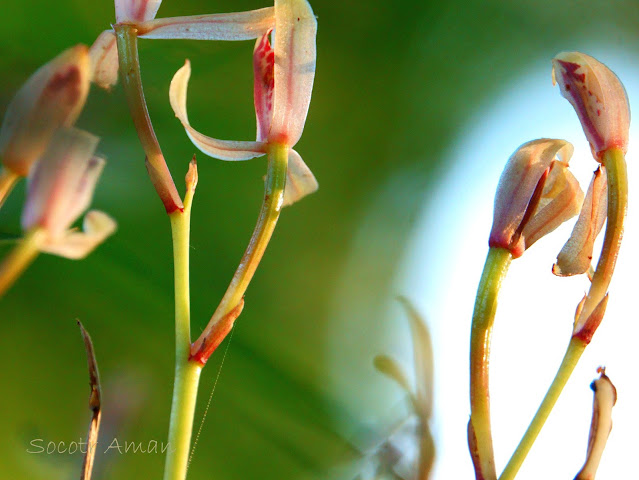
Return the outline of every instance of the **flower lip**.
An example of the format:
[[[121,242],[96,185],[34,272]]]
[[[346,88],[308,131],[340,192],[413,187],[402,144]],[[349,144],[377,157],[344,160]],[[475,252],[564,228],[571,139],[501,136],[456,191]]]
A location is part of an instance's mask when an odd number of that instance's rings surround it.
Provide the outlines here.
[[[606,66],[592,57],[579,52],[561,52],[552,61],[553,68],[552,72],[553,84],[558,83],[562,95],[571,103],[579,118],[586,136],[591,146],[595,159],[599,160],[603,151],[612,148],[619,148],[625,153],[627,149],[630,118],[630,111],[627,97],[624,87],[617,76]]]

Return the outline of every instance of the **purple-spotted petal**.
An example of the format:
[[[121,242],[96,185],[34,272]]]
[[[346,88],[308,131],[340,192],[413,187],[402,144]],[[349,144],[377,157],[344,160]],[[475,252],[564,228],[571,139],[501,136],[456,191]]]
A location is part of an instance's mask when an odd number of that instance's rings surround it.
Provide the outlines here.
[[[273,123],[269,137],[273,141],[294,146],[301,136],[309,107],[315,73],[316,57],[316,44],[317,22],[310,5],[306,0],[275,0],[275,32],[274,37],[275,65],[274,69],[275,75]]]
[[[176,116],[180,120],[193,144],[204,153],[210,156],[223,160],[234,161],[251,159],[265,154],[266,150],[266,144],[262,142],[236,141],[220,140],[206,136],[196,130],[189,124],[186,106],[188,83],[191,71],[190,67],[190,63],[187,59],[184,66],[177,71],[172,80],[170,88],[170,102]]]
[[[603,64],[590,56],[577,52],[562,52],[553,59],[553,81],[558,83],[562,94],[573,106],[579,118],[596,160],[602,152],[610,148],[619,148],[625,153],[627,149],[630,114],[628,101],[625,90],[617,76]]]
[[[69,230],[58,239],[50,240],[41,247],[41,251],[70,259],[83,259],[115,232],[117,228],[117,223],[108,215],[100,211],[89,211],[85,216],[83,220],[83,231]]]
[[[553,274],[560,276],[570,276],[585,273],[591,265],[594,242],[603,227],[607,214],[607,180],[604,168],[599,168],[594,174],[587,192],[580,214],[569,239],[562,249],[557,258],[557,262],[553,267]]]
[[[104,89],[108,90],[117,83],[118,75],[118,55],[115,35],[112,30],[102,31],[89,50],[89,54],[91,62],[92,80],[95,84]]]
[[[274,27],[274,10],[272,6],[262,9],[244,12],[190,16],[156,19],[137,25],[138,36],[151,39],[180,39],[203,40],[222,40],[226,41],[239,40],[248,40],[258,38]]]
[[[274,51],[271,46],[269,40],[269,34],[267,31],[256,43],[253,56],[254,78],[254,101],[257,125],[257,141],[266,141],[272,124],[273,106],[274,76]]]
[[[284,193],[284,197],[282,206],[288,206],[298,201],[308,195],[315,192],[318,188],[318,183],[313,174],[297,152],[289,148],[287,179]]]
[[[119,23],[137,23],[146,21],[154,18],[161,4],[161,0],[115,0],[116,21]]]

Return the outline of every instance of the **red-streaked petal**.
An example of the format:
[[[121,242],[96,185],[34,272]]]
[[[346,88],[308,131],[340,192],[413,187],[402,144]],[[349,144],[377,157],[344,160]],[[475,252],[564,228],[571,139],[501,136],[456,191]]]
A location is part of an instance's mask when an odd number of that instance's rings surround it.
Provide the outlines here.
[[[284,193],[284,197],[282,206],[288,206],[298,201],[308,195],[315,192],[318,188],[318,183],[313,174],[297,152],[289,148],[287,179]]]
[[[253,57],[254,77],[254,102],[256,114],[257,128],[257,141],[266,141],[272,124],[273,106],[274,76],[274,51],[271,46],[269,40],[269,31],[256,41]]]
[[[103,160],[92,156],[99,139],[90,133],[75,129],[60,129],[55,134],[48,149],[35,166],[29,178],[27,196],[22,215],[22,227],[26,231],[37,225],[46,229],[50,238],[57,239],[68,228],[89,205],[98,178],[104,164]]]
[[[495,198],[493,223],[489,241],[489,246],[510,249],[515,256],[521,256],[525,247],[523,235],[517,245],[511,245],[515,232],[519,229],[528,206],[542,176],[557,156],[566,163],[570,158],[573,151],[573,146],[564,140],[548,139],[539,139],[522,144],[509,159],[500,178]]]
[[[25,176],[29,173],[32,165],[45,151],[54,133],[58,128],[72,126],[80,114],[85,103],[90,84],[90,61],[87,46],[79,45],[65,51],[35,72],[16,94],[7,108],[0,132],[0,158],[6,167],[18,175]]]
[[[315,72],[316,58],[316,44],[317,22],[309,3],[305,0],[275,0],[275,21],[276,25],[274,37],[275,63],[275,76],[273,122],[269,137],[271,141],[279,142],[293,146],[297,143],[302,134],[310,102]]]
[[[207,155],[223,160],[234,161],[251,159],[265,154],[266,150],[266,145],[262,142],[236,141],[220,140],[206,136],[196,130],[190,126],[187,113],[186,106],[188,83],[191,71],[190,67],[190,63],[187,59],[184,66],[178,70],[171,81],[170,92],[170,102],[176,116],[180,120],[184,127],[188,136],[197,148]]]
[[[203,40],[222,40],[227,41],[256,39],[274,27],[274,10],[272,6],[262,9],[244,12],[220,14],[177,17],[152,20],[138,25],[138,36],[151,39],[180,39]]]
[[[101,88],[108,90],[117,83],[118,77],[118,55],[115,35],[112,30],[102,31],[89,50],[89,54],[91,61],[92,81]]]
[[[122,23],[126,22],[133,23],[143,22],[154,18],[161,4],[161,0],[115,0],[116,19],[117,23]]]
[[[579,213],[584,197],[583,192],[577,180],[569,170],[567,162],[553,161],[539,204],[533,215],[523,229],[522,235],[526,249],[544,236],[553,231],[563,223]]]
[[[599,168],[594,174],[590,184],[578,219],[573,229],[571,236],[562,249],[557,258],[557,262],[553,267],[553,274],[560,276],[570,276],[585,273],[591,265],[594,242],[603,227],[607,214],[607,178],[604,168]]]
[[[587,138],[591,145],[596,160],[602,152],[610,148],[619,148],[625,153],[627,149],[630,114],[628,101],[625,90],[617,76],[604,65],[592,57],[578,52],[562,52],[553,59],[553,81],[559,83],[561,93],[573,106],[579,118]]]
[[[41,249],[41,251],[70,259],[83,259],[88,255],[117,230],[117,223],[108,215],[100,211],[90,211],[85,216],[83,220],[83,231],[71,230],[67,231],[61,238],[45,243]]]

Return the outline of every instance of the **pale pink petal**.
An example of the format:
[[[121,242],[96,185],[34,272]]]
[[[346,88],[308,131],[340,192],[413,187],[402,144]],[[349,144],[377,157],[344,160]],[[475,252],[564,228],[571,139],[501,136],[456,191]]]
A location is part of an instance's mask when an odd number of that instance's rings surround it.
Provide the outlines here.
[[[274,52],[268,39],[269,33],[265,33],[256,43],[253,56],[254,78],[254,102],[256,114],[257,126],[257,141],[266,141],[271,127],[273,111],[274,69]]]
[[[176,116],[180,120],[193,144],[204,153],[210,156],[223,160],[235,161],[251,159],[265,154],[266,150],[266,144],[262,142],[236,141],[220,140],[203,135],[190,126],[188,119],[186,106],[188,83],[191,71],[190,66],[190,62],[187,60],[184,66],[177,71],[172,80],[170,88],[170,102]]]
[[[220,14],[177,17],[156,19],[137,25],[138,36],[151,39],[180,39],[203,40],[222,40],[226,41],[239,40],[248,40],[258,38],[274,27],[274,10],[272,6],[262,9],[244,12]]]
[[[117,83],[118,75],[118,55],[115,35],[112,30],[106,30],[101,33],[89,50],[91,62],[92,80],[98,86],[107,90]]]
[[[58,238],[77,218],[88,206],[100,171],[103,165],[103,160],[92,157],[99,139],[90,133],[75,129],[60,129],[55,134],[48,149],[35,166],[29,178],[27,196],[22,215],[22,227],[26,231],[36,226],[46,229],[50,238]]]
[[[570,159],[573,151],[572,145],[564,140],[548,139],[539,139],[522,144],[509,159],[499,181],[495,198],[493,223],[489,241],[490,247],[499,247],[509,249],[517,256],[521,255],[525,247],[523,236],[517,241],[518,245],[511,245],[514,239],[515,234],[520,228],[529,204],[540,180],[553,161],[557,157],[566,162]]]
[[[592,57],[578,52],[564,52],[557,55],[553,60],[553,81],[558,83],[562,94],[573,106],[579,118],[587,138],[590,143],[596,159],[600,156],[601,152],[613,147],[621,149],[625,153],[627,149],[630,117],[629,105],[625,90],[617,76],[604,65]]]
[[[289,149],[287,179],[284,194],[284,198],[282,206],[288,206],[298,201],[308,195],[315,192],[318,188],[318,183],[313,174],[297,152],[293,149]]]
[[[138,23],[153,19],[157,13],[161,3],[161,0],[115,0],[116,19],[117,23]]]
[[[316,44],[317,22],[309,3],[305,0],[275,0],[275,20],[276,24],[274,37],[275,63],[275,77],[273,123],[269,138],[272,141],[294,146],[301,136],[304,126],[310,102],[315,71],[316,59]]]
[[[90,62],[87,46],[79,45],[65,51],[35,72],[17,93],[7,108],[0,132],[0,158],[8,169],[21,176],[27,176],[33,164],[43,153],[57,128],[72,126],[80,114],[85,103],[90,84]]]
[[[117,228],[117,223],[108,215],[99,211],[89,211],[85,216],[83,220],[83,231],[71,230],[67,231],[63,236],[58,239],[45,243],[40,251],[71,259],[83,259],[115,232]]]
[[[557,258],[557,262],[553,267],[553,274],[561,276],[567,276],[585,273],[591,265],[594,242],[603,227],[607,214],[607,177],[604,169],[600,168],[595,172],[589,187],[578,219],[571,236],[562,249]]]
[[[522,235],[526,249],[544,236],[553,231],[563,223],[579,213],[584,197],[578,181],[568,169],[568,164],[560,161],[553,161],[538,207],[523,229]]]

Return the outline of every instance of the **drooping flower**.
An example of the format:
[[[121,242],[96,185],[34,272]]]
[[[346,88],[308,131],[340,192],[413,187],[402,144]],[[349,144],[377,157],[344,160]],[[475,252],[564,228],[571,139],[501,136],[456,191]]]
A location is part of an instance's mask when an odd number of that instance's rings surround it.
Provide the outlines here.
[[[90,133],[75,129],[60,129],[55,134],[46,152],[36,164],[29,178],[27,196],[22,215],[21,223],[24,231],[39,229],[46,233],[41,250],[69,258],[83,258],[115,231],[116,222],[103,212],[93,211],[86,214],[84,221],[84,232],[79,232],[69,228],[91,204],[94,189],[105,163],[103,159],[93,156],[99,139]]]
[[[90,65],[87,47],[83,45],[78,45],[65,51],[35,72],[16,94],[7,109],[0,131],[0,156],[5,167],[15,174],[21,176],[27,176],[33,164],[45,151],[55,131],[61,127],[71,127],[79,116],[85,103],[90,83]]]
[[[630,116],[629,104],[624,87],[617,76],[607,67],[592,57],[579,52],[562,52],[552,60],[553,68],[553,83],[558,83],[562,94],[573,106],[579,118],[586,136],[590,144],[595,159],[600,160],[601,153],[611,148],[618,148],[625,153],[627,151]]]
[[[284,200],[284,205],[290,204],[315,191],[318,185],[313,175],[299,155],[293,148],[301,136],[309,107],[315,70],[316,49],[315,44],[317,25],[312,9],[306,0],[275,0],[275,19],[274,48],[270,44],[267,32],[257,40],[253,55],[254,73],[254,99],[257,122],[257,141],[236,141],[220,140],[203,135],[191,126],[188,119],[186,107],[187,86],[190,75],[190,65],[188,61],[175,75],[171,83],[170,96],[172,108],[192,141],[201,151],[212,157],[230,161],[245,160],[265,155],[272,144],[283,144],[289,148],[289,165]]]
[[[568,163],[573,151],[572,145],[564,140],[540,139],[525,143],[510,157],[500,179],[495,197],[494,216],[489,242],[490,247],[500,247],[510,250],[514,258],[518,257],[537,240],[551,232],[564,222],[577,214],[583,200],[583,193],[576,179],[568,169]]]

